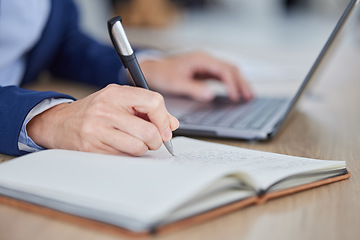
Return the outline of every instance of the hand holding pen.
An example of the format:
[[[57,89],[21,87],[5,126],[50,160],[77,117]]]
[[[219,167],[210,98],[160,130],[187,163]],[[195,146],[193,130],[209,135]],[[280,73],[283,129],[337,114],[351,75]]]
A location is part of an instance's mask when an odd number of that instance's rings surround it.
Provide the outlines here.
[[[108,29],[110,37],[115,49],[124,65],[128,70],[132,78],[134,86],[144,88],[149,90],[149,87],[142,72],[132,48],[128,40],[122,25],[121,22],[121,17],[114,17],[108,21]],[[174,155],[173,148],[171,140],[166,141],[162,141],[164,145],[171,155]]]

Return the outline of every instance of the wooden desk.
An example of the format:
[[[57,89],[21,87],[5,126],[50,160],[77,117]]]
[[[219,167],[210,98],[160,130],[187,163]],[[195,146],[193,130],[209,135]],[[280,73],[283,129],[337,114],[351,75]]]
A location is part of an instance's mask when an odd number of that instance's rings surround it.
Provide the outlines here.
[[[360,139],[359,132],[360,112],[359,108],[360,98],[360,83],[359,74],[360,50],[350,50],[336,53],[336,58],[332,61],[313,90],[312,95],[302,99],[295,114],[286,123],[275,139],[269,142],[259,143],[253,143],[230,140],[222,140],[216,141],[223,143],[241,147],[314,158],[346,160],[348,168],[352,175],[349,180],[344,181],[273,200],[264,205],[249,207],[198,225],[154,238],[159,239],[360,239]],[[97,230],[21,210],[4,205],[0,205],[0,239],[103,239],[123,239],[122,237],[105,231]],[[79,97],[87,93],[76,87],[71,90],[77,92]],[[0,154],[0,161],[11,158]],[[55,87],[63,89],[56,82]],[[44,83],[39,88],[44,88]]]

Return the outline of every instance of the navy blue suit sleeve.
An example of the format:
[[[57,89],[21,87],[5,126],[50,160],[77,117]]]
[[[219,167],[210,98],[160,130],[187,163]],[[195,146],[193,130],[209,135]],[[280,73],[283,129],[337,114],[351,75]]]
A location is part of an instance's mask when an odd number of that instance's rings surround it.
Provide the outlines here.
[[[63,0],[68,4],[64,7],[66,10],[66,16],[63,17],[63,25],[59,30],[63,31],[61,35],[62,39],[53,62],[49,68],[50,72],[57,76],[68,79],[71,79],[92,84],[103,87],[111,83],[129,84],[128,78],[121,62],[112,46],[101,43],[81,32],[78,25],[79,17],[76,7],[72,1]],[[104,28],[106,27],[106,23],[104,23]],[[124,70],[119,74],[121,69]]]
[[[72,97],[67,95],[54,92],[38,92],[30,90],[23,89],[15,86],[11,86],[3,87],[0,86],[0,153],[11,155],[21,155],[26,153],[18,149],[18,139],[22,124],[30,110],[36,105],[45,99],[50,98],[64,98],[75,99]]]

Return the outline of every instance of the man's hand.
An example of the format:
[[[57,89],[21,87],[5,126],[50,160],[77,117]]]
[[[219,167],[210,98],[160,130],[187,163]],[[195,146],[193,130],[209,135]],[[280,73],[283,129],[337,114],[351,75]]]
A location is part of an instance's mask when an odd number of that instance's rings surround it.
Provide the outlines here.
[[[214,92],[202,81],[198,81],[205,78],[211,78],[216,79],[224,83],[225,85],[230,99],[235,102],[241,98],[244,100],[249,100],[253,98],[252,92],[246,82],[242,77],[237,68],[227,63],[201,52],[194,52],[192,53],[169,57],[158,61],[144,61],[140,63],[142,69],[151,89],[157,90],[161,92],[178,95],[185,95],[197,100],[207,102],[213,100],[215,96]]]
[[[90,152],[97,152],[111,154],[128,154],[136,156],[144,154],[148,150],[155,150],[159,148],[163,141],[168,141],[172,136],[172,130],[178,129],[179,124],[178,120],[167,112],[163,98],[160,94],[145,89],[111,84],[105,88],[81,100],[71,103],[67,103],[61,104],[49,109],[33,118],[27,125],[28,136],[36,143],[41,146],[47,148],[54,148],[69,149]]]

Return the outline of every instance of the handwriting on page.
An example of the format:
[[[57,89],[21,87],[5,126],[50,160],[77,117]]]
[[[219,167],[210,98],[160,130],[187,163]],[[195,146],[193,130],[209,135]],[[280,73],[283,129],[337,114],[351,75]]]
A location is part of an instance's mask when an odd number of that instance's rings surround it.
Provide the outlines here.
[[[152,154],[151,159],[193,168],[201,168],[204,172],[208,169],[218,171],[222,168],[226,172],[240,173],[245,173],[252,178],[264,189],[275,182],[292,175],[299,174],[318,169],[322,169],[339,163],[335,161],[324,161],[265,152],[251,150],[224,145],[184,138],[176,138],[174,144],[176,147],[175,157],[170,157],[166,151],[157,151]]]
[[[317,161],[301,158],[294,158],[294,157],[262,152],[254,151],[243,149],[235,149],[230,147],[222,146],[223,147],[205,148],[201,148],[191,151],[184,151],[177,153],[176,157],[170,157],[165,156],[156,158],[159,160],[171,161],[178,164],[192,165],[196,165],[204,167],[223,167],[244,170],[248,172],[259,171],[263,170],[270,171],[268,170],[280,171],[292,169],[299,169],[305,166],[309,165],[313,166],[317,164],[321,165],[321,161]]]

